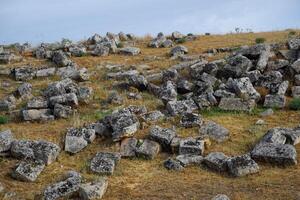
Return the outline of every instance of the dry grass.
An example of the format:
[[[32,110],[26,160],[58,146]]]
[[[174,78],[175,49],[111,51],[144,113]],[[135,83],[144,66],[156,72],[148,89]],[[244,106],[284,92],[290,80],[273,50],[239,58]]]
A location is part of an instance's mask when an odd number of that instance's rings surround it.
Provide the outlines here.
[[[210,199],[218,193],[225,193],[234,200],[257,199],[271,200],[276,199],[296,199],[300,189],[300,169],[299,165],[286,168],[281,168],[260,164],[261,170],[258,174],[240,178],[232,178],[225,175],[214,173],[198,167],[188,167],[182,172],[169,172],[162,165],[163,160],[171,156],[163,153],[153,160],[149,161],[135,159],[131,160],[122,159],[116,170],[114,175],[109,178],[109,188],[103,199],[107,200],[128,199]],[[82,57],[73,59],[81,66],[85,66],[93,73],[91,81],[87,83],[94,89],[95,95],[91,103],[80,107],[77,114],[67,120],[58,120],[47,123],[11,123],[4,125],[0,125],[1,130],[9,128],[13,131],[15,137],[19,139],[45,139],[56,143],[63,147],[63,139],[67,128],[71,126],[77,126],[94,121],[112,110],[114,106],[102,106],[101,102],[106,98],[109,91],[113,89],[112,85],[114,81],[104,79],[105,69],[98,67],[107,63],[130,65],[144,64],[143,59],[147,56],[159,56],[163,60],[146,62],[152,69],[159,70],[164,69],[177,62],[167,58],[168,49],[153,49],[147,48],[147,40],[151,39],[147,37],[137,43],[142,50],[142,54],[135,57],[129,57],[118,55],[112,55],[105,57]],[[99,151],[118,151],[120,145],[98,139],[80,153],[71,156],[63,151],[59,157],[58,161],[47,167],[35,183],[25,183],[13,180],[9,175],[17,161],[9,158],[0,159],[0,181],[11,191],[15,191],[22,197],[26,199],[32,199],[49,184],[58,180],[64,172],[71,169],[81,172],[86,179],[94,179],[98,177],[88,171],[89,160]],[[259,118],[257,114],[233,113],[225,113],[203,114],[205,120],[213,120],[223,125],[230,130],[231,139],[221,144],[213,143],[205,152],[221,151],[229,155],[239,155],[247,152],[268,129],[276,126],[291,127],[298,125],[300,118],[299,112],[287,111],[276,111],[274,115],[265,119],[267,125],[258,128],[253,126]],[[236,34],[203,36],[192,42],[183,44],[189,48],[191,54],[199,54],[208,49],[213,48],[254,44],[257,37],[264,37],[269,42],[277,42],[286,40],[288,32],[279,32]],[[144,100],[135,101],[126,99],[126,91],[120,91],[125,100],[124,106],[132,104],[145,104],[149,110],[153,110],[161,106],[161,102],[148,93],[143,93]],[[53,79],[46,80],[31,80],[36,93]],[[8,80],[12,85],[9,90],[0,89],[0,98],[13,91],[18,84],[11,80],[0,77],[0,81]],[[197,130],[178,128],[178,134],[184,136],[197,135]],[[45,61],[37,61],[29,57],[20,65],[30,63],[34,66],[49,63]],[[178,118],[169,122],[163,121],[159,122],[160,126],[169,127],[178,124]],[[144,138],[148,132],[147,128],[136,133],[137,138]],[[300,152],[299,144],[296,151]],[[209,59],[215,59],[221,56],[217,56]]]

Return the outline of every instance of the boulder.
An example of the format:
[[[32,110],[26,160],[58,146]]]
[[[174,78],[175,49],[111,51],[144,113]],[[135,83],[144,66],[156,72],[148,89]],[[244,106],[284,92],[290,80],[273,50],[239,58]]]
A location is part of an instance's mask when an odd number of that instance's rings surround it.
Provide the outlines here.
[[[131,157],[135,157],[135,153],[137,146],[138,140],[135,138],[124,138],[126,139],[122,140],[120,150],[121,156],[127,158]]]
[[[79,103],[84,104],[88,104],[92,98],[93,96],[93,89],[90,87],[78,87],[76,93],[78,100]]]
[[[87,51],[85,47],[83,46],[78,45],[76,46],[72,46],[69,48],[69,52],[70,52],[72,56],[79,57],[86,55]]]
[[[229,200],[231,199],[227,196],[223,194],[218,194],[218,195],[212,198],[212,200]]]
[[[186,128],[199,127],[202,125],[203,121],[202,116],[198,114],[190,113],[184,113],[182,116],[180,121],[180,125]]]
[[[20,56],[16,56],[15,54],[7,52],[4,52],[0,54],[0,64],[7,64],[20,62],[24,59]]]
[[[265,117],[269,116],[274,114],[274,113],[273,109],[270,108],[260,113],[260,116]]]
[[[291,66],[295,71],[296,73],[300,73],[300,59],[299,59],[295,61]]]
[[[164,33],[159,33],[156,38],[155,38],[150,42],[148,46],[153,48],[157,48],[162,47],[162,44],[166,41],[166,37],[162,34]]]
[[[65,118],[65,119],[72,115],[73,114],[73,110],[71,106],[66,106],[59,104],[55,104],[53,112],[53,114],[55,117],[56,118]]]
[[[54,51],[52,57],[52,61],[57,65],[60,67],[65,67],[69,65],[71,65],[72,62],[63,51],[59,50],[60,51]]]
[[[186,154],[184,155],[178,155],[176,158],[176,160],[180,162],[182,166],[186,167],[187,166],[191,165],[195,165],[199,166],[203,161],[203,157],[199,155],[190,155]]]
[[[29,109],[27,110],[22,110],[21,113],[22,117],[24,121],[45,121],[54,120],[54,115],[53,117],[52,113],[50,109]]]
[[[189,81],[184,79],[180,79],[177,83],[177,89],[178,93],[183,94],[185,94],[191,92],[193,89],[194,84],[190,82]]]
[[[186,54],[188,53],[188,49],[184,46],[183,45],[179,45],[171,49],[170,54],[172,56],[176,56]]]
[[[161,148],[159,144],[159,143],[146,139],[145,139],[141,145],[136,149],[136,153],[137,157],[140,157],[146,159],[152,159],[159,153]]]
[[[32,90],[32,85],[29,83],[24,83],[20,85],[15,92],[15,96],[16,96],[23,99],[29,98],[33,95],[31,94]]]
[[[0,100],[0,111],[10,111],[16,108],[16,98],[12,95],[10,95],[4,98],[5,99]]]
[[[48,103],[47,100],[46,100],[42,97],[34,97],[34,98],[28,101],[27,104],[26,108],[29,109],[46,109],[48,107]]]
[[[281,144],[285,144],[286,142],[286,138],[285,134],[286,134],[292,131],[292,129],[280,128],[273,128],[269,130],[268,130],[266,134],[263,136],[259,142],[262,143],[268,143]]]
[[[278,87],[278,89],[277,94],[280,95],[285,95],[289,85],[289,81],[283,81]]]
[[[220,72],[218,72],[218,76],[226,78],[226,79],[231,77],[234,78],[238,78],[251,69],[253,65],[252,64],[251,59],[250,61],[247,57],[240,55],[236,55],[238,56],[235,56],[228,58],[227,63],[229,63],[225,65],[223,70],[220,70]]]
[[[179,75],[176,69],[169,68],[171,69],[163,70],[162,73],[162,81],[165,82],[169,81],[176,82],[177,82],[177,80],[179,76]]]
[[[292,88],[292,94],[293,98],[299,98],[300,96],[300,86],[295,86],[293,87]]]
[[[107,99],[107,103],[110,104],[118,105],[122,105],[124,100],[123,101],[123,97],[116,91],[112,91],[112,93],[111,91]]]
[[[165,115],[159,111],[157,110],[153,111],[152,111],[142,114],[141,117],[145,122],[155,122],[163,119],[164,117],[165,119]]]
[[[238,156],[230,158],[227,162],[229,173],[234,176],[237,177],[245,176],[249,174],[253,174],[258,172],[259,171],[259,167],[257,163],[248,155],[246,154],[247,155]]]
[[[201,134],[209,136],[212,139],[218,142],[222,142],[227,140],[229,137],[229,130],[218,124],[212,121],[209,121],[200,127],[199,131]]]
[[[57,96],[53,96],[49,98],[49,103],[51,107],[55,106],[55,104],[59,104],[76,107],[77,105],[78,107],[78,99],[75,93],[66,93],[68,94],[64,94]]]
[[[183,155],[187,154],[192,155],[203,155],[205,147],[204,142],[205,141],[195,138],[194,138],[188,137],[190,138],[183,139],[180,141],[179,148],[179,155]]]
[[[294,80],[295,86],[300,86],[300,74],[296,74],[298,75],[295,75],[294,79],[296,80]]]
[[[165,48],[169,48],[174,46],[174,44],[172,40],[167,39],[166,41],[165,39],[165,41],[161,43],[160,47]]]
[[[16,68],[13,70],[13,74],[15,78],[16,81],[25,81],[33,79],[34,75],[35,77],[36,71],[34,69],[29,66],[22,66],[24,67]]]
[[[193,100],[189,99],[191,100],[174,101],[169,101],[166,106],[167,111],[173,116],[178,115],[180,115],[186,113],[191,113],[199,108],[197,107],[196,103]]]
[[[284,108],[286,103],[286,97],[283,95],[274,94],[273,96],[273,94],[269,94],[265,96],[265,98],[264,105],[262,106],[269,108]]]
[[[82,179],[80,175],[76,172],[70,172],[72,173],[68,173],[67,177],[65,180],[55,183],[51,185],[47,186],[43,192],[43,199],[48,200],[54,200],[62,198],[67,198],[76,193],[79,189]]]
[[[42,68],[37,70],[36,73],[36,77],[38,78],[42,77],[46,77],[53,76],[55,74],[56,70],[56,68],[54,67],[48,67],[50,68],[46,67],[48,68]]]
[[[185,35],[184,35],[178,31],[176,31],[172,33],[172,39],[175,40],[181,39],[185,37]]]
[[[295,50],[299,50],[300,48],[300,39],[298,38],[293,38],[288,41],[288,45],[289,49]]]
[[[66,94],[69,88],[75,86],[72,80],[68,78],[61,81],[57,81],[49,84],[47,88],[44,91],[44,96],[47,97],[58,96],[64,94]]]
[[[168,159],[165,161],[164,162],[164,167],[169,170],[171,170],[180,171],[184,169],[184,168],[181,163],[182,162],[172,159],[168,158],[170,159]]]
[[[38,161],[28,161],[30,162],[25,161],[21,161],[17,166],[15,170],[13,171],[12,176],[14,179],[26,182],[35,182],[38,177],[43,170],[45,166],[46,165],[42,162]]]
[[[240,98],[222,98],[219,104],[219,108],[223,110],[232,111],[244,111],[249,112],[253,110],[256,105],[255,101],[250,99],[251,100],[244,100]]]
[[[177,93],[176,88],[173,82],[169,81],[168,80],[165,84],[164,83],[160,89],[157,88],[158,91],[160,91],[156,93],[158,93],[160,98],[163,102],[165,104],[170,101],[176,101],[177,99]]]
[[[101,153],[97,153],[96,155],[91,161],[90,167],[92,171],[100,175],[112,175],[116,166],[120,160],[121,159],[121,155],[118,153],[100,152]]]
[[[95,139],[96,135],[95,136],[95,131],[94,129],[82,128],[72,128],[68,129],[65,140],[65,151],[71,153],[77,153],[83,149],[84,148]]]
[[[108,179],[104,177],[105,178],[100,178],[96,181],[91,182],[83,184],[81,184],[78,191],[80,199],[85,200],[92,200],[101,199],[105,193],[107,189],[108,185]]]
[[[136,56],[136,55],[140,54],[141,50],[139,48],[133,47],[124,47],[126,48],[122,48],[119,50],[120,54],[132,56]]]
[[[133,136],[135,132],[139,129],[139,122],[136,116],[133,114],[127,109],[122,109],[117,111],[112,113],[112,114],[109,118],[109,122],[111,126],[113,131],[112,135],[112,139],[115,141],[118,141],[124,138],[128,137]]]
[[[146,106],[142,105],[128,105],[130,106],[126,107],[130,112],[136,115],[139,115],[140,116],[147,113],[147,109]]]
[[[110,48],[106,46],[105,46],[102,44],[97,44],[93,51],[92,50],[92,55],[97,56],[108,56],[110,51]]]
[[[1,131],[0,134],[0,153],[6,152],[10,150],[12,143],[14,139],[13,138],[13,134],[12,136],[11,130],[8,129],[8,130]]]
[[[256,145],[252,151],[251,152],[251,157],[255,160],[268,163],[275,164],[281,166],[296,165],[297,163],[297,153],[295,147],[291,145],[287,144],[266,143],[261,143],[257,145]]]
[[[170,145],[172,140],[176,135],[176,134],[175,130],[168,128],[162,128],[158,126],[153,126],[150,128],[149,135],[149,139],[150,139],[157,142],[162,146],[163,150],[167,151],[171,151],[171,149]]]
[[[89,76],[88,71],[86,68],[78,68],[78,66],[74,64],[71,65],[67,65],[69,66],[59,68],[55,73],[63,79],[69,78],[78,81],[85,81],[89,80]]]
[[[228,167],[227,164],[227,160],[228,162],[229,157],[227,157],[224,153],[218,152],[213,152],[209,154],[204,158],[203,163],[210,169],[219,172],[223,172],[227,171]]]
[[[58,145],[55,144],[50,142],[41,140],[37,141],[27,140],[17,140],[12,143],[11,150],[11,155],[16,158],[21,159],[28,159],[32,160],[43,161],[47,166],[56,160],[61,150]]]
[[[128,82],[128,85],[134,87],[135,87],[140,90],[142,91],[147,89],[148,85],[148,82],[146,78],[142,75],[131,75],[127,78]]]
[[[239,79],[234,79],[232,85],[233,88],[238,97],[242,98],[243,99],[252,99],[256,101],[257,101],[260,99],[260,95],[254,88],[249,78],[248,77],[244,77]]]

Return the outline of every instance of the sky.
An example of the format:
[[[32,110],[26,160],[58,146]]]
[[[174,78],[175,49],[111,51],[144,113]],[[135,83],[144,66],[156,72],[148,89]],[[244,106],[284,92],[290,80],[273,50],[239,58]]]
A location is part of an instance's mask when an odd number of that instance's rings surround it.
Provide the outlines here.
[[[208,32],[213,33],[227,33],[233,31],[237,27],[245,29],[250,29],[256,32],[261,31],[283,30],[289,28],[300,28],[300,0],[208,0],[159,0],[0,0],[0,44],[8,44],[17,42],[21,43],[28,42],[35,44],[42,42],[51,42],[60,41],[63,37],[77,41],[82,39],[86,39],[95,33],[103,35],[107,32],[113,32],[117,33],[121,31],[141,36],[148,34],[155,35],[159,32],[170,33],[174,31],[179,31],[186,34],[188,33],[201,34]]]

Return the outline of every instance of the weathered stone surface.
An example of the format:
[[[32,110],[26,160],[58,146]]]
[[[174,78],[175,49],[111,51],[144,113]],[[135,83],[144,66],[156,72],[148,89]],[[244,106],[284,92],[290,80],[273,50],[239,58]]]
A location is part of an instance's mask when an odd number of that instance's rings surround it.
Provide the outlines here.
[[[107,99],[107,103],[112,104],[118,105],[122,105],[124,100],[123,101],[123,97],[116,91],[112,91],[109,95]]]
[[[219,76],[222,77],[227,78],[231,77],[234,78],[238,78],[242,76],[245,73],[250,70],[252,66],[252,62],[247,57],[240,55],[236,55],[238,56],[230,57],[227,61],[227,63],[222,71],[219,72]]]
[[[133,136],[136,131],[138,130],[139,126],[139,122],[136,116],[133,114],[127,109],[122,109],[115,112],[110,116],[109,121],[110,124],[113,130],[112,137],[114,141],[118,141],[124,138],[131,136]]]
[[[294,38],[292,39],[291,39],[288,41],[288,45],[290,49],[295,50],[296,50],[300,49],[300,39],[298,38]]]
[[[80,68],[76,65],[74,64],[59,68],[58,69],[55,73],[63,79],[69,78],[73,80],[80,81],[88,81],[89,79],[89,74],[87,69],[83,67],[84,68]]]
[[[259,167],[257,163],[248,155],[246,154],[247,155],[238,156],[231,158],[227,161],[228,169],[230,174],[236,177],[238,177],[245,176],[245,175],[257,173],[259,171]]]
[[[182,116],[180,121],[180,125],[186,128],[199,127],[202,125],[203,121],[202,116],[198,114],[190,113],[184,113]]]
[[[271,163],[274,164],[281,166],[296,165],[297,163],[297,153],[295,147],[291,145],[287,144],[266,143],[261,143],[257,145],[256,145],[254,149],[251,152],[251,156],[254,160]]]
[[[29,83],[24,83],[20,85],[17,89],[15,93],[16,96],[23,99],[29,98],[33,95],[31,93],[32,89],[32,85]]]
[[[95,136],[95,131],[94,129],[82,128],[72,128],[68,129],[65,140],[65,151],[72,153],[77,153],[83,149],[84,148],[95,139],[96,135]]]
[[[204,158],[203,163],[210,169],[219,172],[223,172],[227,171],[227,160],[230,158],[223,153],[219,152],[213,152],[209,154]]]
[[[188,49],[184,46],[183,45],[179,45],[171,49],[170,54],[172,56],[176,56],[186,54],[188,53]]]
[[[16,108],[16,98],[12,95],[10,95],[4,98],[5,99],[0,100],[0,111],[8,111],[12,110]]]
[[[8,64],[12,63],[21,62],[23,58],[20,56],[16,56],[15,54],[6,52],[4,52],[0,54],[0,64]]]
[[[254,108],[256,105],[255,101],[250,99],[251,100],[244,100],[240,98],[222,98],[219,104],[219,108],[223,110],[234,111],[244,111],[249,112],[254,109]]]
[[[283,81],[278,87],[278,89],[277,94],[280,95],[285,95],[289,85],[289,81]]]
[[[25,81],[33,79],[33,78],[35,75],[35,70],[29,66],[23,66],[25,67],[15,68],[13,71],[13,75],[14,73],[15,80],[20,81]]]
[[[71,64],[72,62],[63,51],[55,51],[54,53],[53,51],[52,60],[52,61],[60,67],[65,67]]]
[[[70,52],[72,56],[79,57],[86,55],[87,51],[85,47],[84,46],[76,45],[78,46],[73,46],[69,48],[69,52]]]
[[[171,149],[170,145],[172,140],[176,135],[176,134],[175,130],[168,128],[162,128],[158,126],[153,126],[150,128],[149,135],[149,139],[150,139],[159,143],[165,151],[171,151]]]
[[[151,111],[147,113],[141,115],[141,117],[144,121],[149,122],[155,122],[160,120],[164,118],[165,116],[164,114],[157,110],[153,111]]]
[[[278,128],[273,128],[269,130],[268,130],[266,134],[261,138],[260,143],[268,143],[281,144],[285,144],[286,142],[286,138],[285,134],[292,131],[292,129]]]
[[[141,50],[139,48],[133,47],[124,47],[126,48],[122,48],[119,50],[120,54],[126,55],[135,56],[139,54],[140,54]]]
[[[47,88],[45,89],[44,94],[45,97],[49,97],[62,95],[68,93],[75,93],[76,91],[77,85],[69,78],[67,78],[60,81],[54,82],[49,84]]]
[[[192,100],[183,100],[181,101],[169,101],[166,106],[167,111],[173,116],[180,114],[189,113],[191,113],[199,108],[197,107],[196,103]]]
[[[49,102],[50,106],[55,106],[55,104],[59,104],[71,106],[76,106],[74,107],[78,106],[78,99],[75,93],[66,93],[68,94],[64,94],[57,96],[53,96],[49,98]]]
[[[22,110],[21,113],[22,117],[24,121],[45,121],[54,120],[54,116],[52,114],[50,109],[30,109],[26,110]]]
[[[26,108],[29,109],[46,109],[48,107],[48,103],[47,100],[46,100],[42,97],[36,97],[32,99],[27,102],[27,104]]]
[[[146,106],[142,105],[130,105],[127,107],[125,108],[127,109],[132,113],[136,115],[142,115],[147,113],[147,109]]]
[[[182,138],[176,137],[175,136],[171,142],[170,146],[173,154],[178,154],[179,152],[180,140],[181,142]]]
[[[53,112],[53,115],[57,118],[65,118],[65,119],[72,115],[73,113],[72,107],[70,106],[66,106],[59,104],[55,104]]]
[[[90,87],[78,87],[76,93],[78,100],[79,103],[84,104],[88,104],[92,98],[93,96],[93,89]]]
[[[117,164],[120,160],[121,159],[121,155],[118,153],[100,152],[101,153],[97,153],[95,157],[91,160],[91,165],[90,163],[91,171],[92,171],[98,174],[103,175],[112,175]]]
[[[205,147],[204,145],[204,141],[196,138],[190,138],[192,137],[184,139],[183,138],[180,142],[179,147],[179,154],[182,155],[186,154],[193,155],[203,155]]]
[[[128,82],[129,85],[135,87],[140,90],[142,91],[147,89],[148,85],[148,82],[146,78],[142,75],[132,75],[127,78]]]
[[[207,135],[212,139],[218,142],[222,142],[228,139],[229,137],[229,130],[228,130],[222,126],[212,121],[208,121],[208,122],[201,126],[200,130],[199,130],[201,134]]]
[[[170,101],[176,101],[177,99],[177,93],[176,88],[173,82],[169,81],[168,81],[159,89],[157,88],[158,91],[157,92],[153,92],[154,94],[158,93],[160,98],[164,103],[165,104]]]
[[[43,198],[46,200],[55,200],[64,197],[66,198],[72,195],[77,192],[80,186],[82,178],[81,177],[77,172],[70,172],[72,173],[68,173],[67,177],[65,180],[55,183],[51,185],[47,186],[43,193]]]
[[[55,161],[58,156],[60,152],[60,150],[59,146],[53,143],[46,141],[41,140],[37,141],[27,140],[17,140],[12,143],[11,150],[11,155],[16,158],[21,159],[28,159],[35,160],[39,161],[39,160],[43,161],[46,165],[48,165]]]
[[[296,72],[296,73],[300,73],[300,59],[299,59],[295,61],[291,66]]]
[[[34,182],[38,177],[43,170],[45,166],[46,165],[42,162],[38,161],[21,161],[17,166],[15,170],[13,171],[12,176],[14,179],[27,182]]]
[[[266,110],[259,114],[261,115],[259,116],[266,117],[274,114],[274,111],[270,108]]]
[[[231,199],[227,196],[223,194],[218,194],[218,195],[212,198],[212,200],[229,200]]]
[[[153,159],[160,151],[161,147],[160,147],[159,143],[146,139],[145,139],[141,145],[136,149],[136,153],[137,157],[139,157],[147,159]]]
[[[122,139],[120,151],[122,157],[128,158],[129,157],[135,157],[135,153],[137,146],[137,142],[139,141],[135,138],[125,138],[123,141]]]
[[[182,165],[185,167],[191,165],[195,165],[199,166],[203,161],[203,157],[199,155],[190,155],[186,154],[184,155],[179,155],[176,157],[176,161],[177,159],[181,164]]]
[[[256,91],[251,82],[249,78],[247,77],[242,78],[233,80],[232,86],[235,91],[237,95],[238,96],[243,99],[252,99],[256,101],[258,101],[260,98],[260,94]]]
[[[184,35],[178,31],[176,31],[172,33],[172,39],[175,40],[181,39],[185,37],[185,35]]]
[[[85,200],[92,200],[101,199],[105,193],[107,189],[108,185],[108,181],[107,178],[103,177],[105,178],[101,178],[96,181],[91,182],[89,183],[81,184],[79,188],[79,195],[80,199]]]
[[[170,159],[171,158],[167,159],[168,160],[164,161],[164,167],[169,170],[171,170],[180,171],[184,169],[184,168],[181,163],[182,162],[176,161],[178,160]]]
[[[183,94],[191,92],[193,89],[194,84],[188,81],[189,80],[180,79],[177,83],[177,89],[178,93]]]
[[[293,87],[292,88],[292,94],[293,98],[299,98],[300,96],[300,86],[295,86]]]
[[[50,67],[48,68],[42,68],[37,70],[36,73],[36,77],[46,77],[53,76],[55,74],[56,70],[56,68],[54,67]]]
[[[97,56],[108,56],[110,51],[110,48],[106,46],[105,46],[102,44],[97,44],[94,50],[93,49],[92,55]]]
[[[12,142],[13,142],[13,136],[11,132],[11,130],[7,129],[9,130],[1,131],[0,134],[0,153],[5,152],[10,150]]]
[[[269,94],[265,96],[264,107],[271,108],[284,108],[286,103],[286,97],[284,95],[280,95],[274,94],[276,95]]]

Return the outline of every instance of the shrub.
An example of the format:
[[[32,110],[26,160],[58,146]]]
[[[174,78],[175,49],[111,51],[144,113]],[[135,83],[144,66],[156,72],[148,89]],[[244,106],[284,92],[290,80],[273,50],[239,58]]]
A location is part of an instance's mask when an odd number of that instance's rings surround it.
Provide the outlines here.
[[[264,38],[256,38],[255,40],[256,44],[258,44],[265,43],[266,39]]]
[[[296,35],[296,31],[291,31],[287,34],[290,36],[292,36]]]
[[[125,45],[121,42],[117,44],[118,49],[119,48],[123,48],[124,46]]]
[[[289,104],[289,108],[292,110],[300,110],[300,98],[294,98],[294,100],[293,98]]]
[[[186,38],[183,38],[176,40],[176,43],[181,44],[186,42]]]
[[[5,116],[0,116],[0,124],[4,124],[8,123],[8,118]]]

